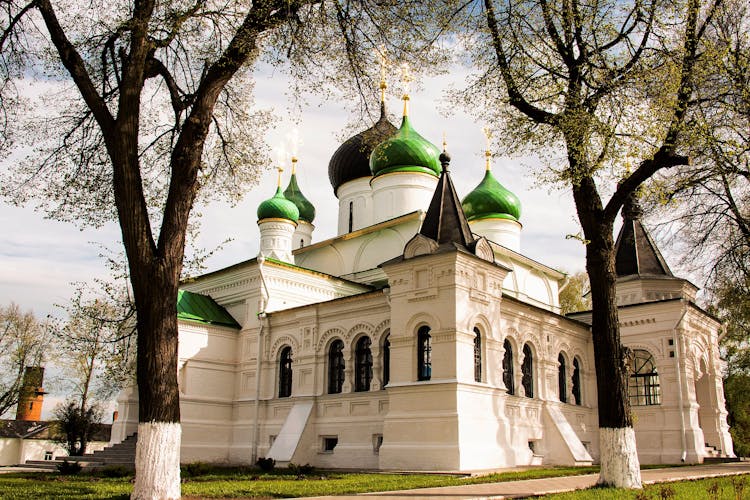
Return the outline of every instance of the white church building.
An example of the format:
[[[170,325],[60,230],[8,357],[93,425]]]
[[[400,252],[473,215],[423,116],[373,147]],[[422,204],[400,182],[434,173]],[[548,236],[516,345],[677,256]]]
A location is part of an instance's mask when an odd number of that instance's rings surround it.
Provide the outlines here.
[[[449,157],[415,131],[406,112],[398,129],[387,120],[383,105],[378,123],[343,143],[329,161],[329,178],[339,203],[338,236],[324,241],[314,241],[314,208],[301,192],[293,169],[288,187],[282,191],[281,173],[277,193],[258,207],[259,256],[183,283],[179,299],[179,373],[182,425],[181,462],[253,463],[259,457],[329,468],[465,471],[533,464],[589,464],[599,459],[596,384],[589,312],[561,316],[558,294],[567,276],[521,254],[521,202],[493,176],[489,151],[485,176],[461,201],[449,176]],[[633,351],[629,390],[641,463],[701,462],[709,456],[734,456],[728,430],[718,344],[721,324],[695,304],[696,286],[673,275],[640,220],[636,201],[623,210],[624,223],[617,242],[618,300],[622,342]],[[119,419],[113,426],[113,443],[137,430],[138,400],[135,388],[119,395]]]

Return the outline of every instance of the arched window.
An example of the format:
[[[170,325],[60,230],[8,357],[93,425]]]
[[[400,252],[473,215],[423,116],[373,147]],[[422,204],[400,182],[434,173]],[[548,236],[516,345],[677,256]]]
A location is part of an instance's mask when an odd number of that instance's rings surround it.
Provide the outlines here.
[[[533,376],[533,363],[532,352],[529,344],[525,344],[523,348],[523,354],[524,358],[522,364],[522,385],[526,397],[532,398],[534,397]]]
[[[349,203],[349,209],[348,228],[348,232],[352,232],[353,230],[353,203],[351,200]]]
[[[331,394],[341,393],[344,380],[344,369],[345,371],[343,352],[344,345],[342,340],[338,339],[331,343],[329,350],[328,369],[328,393]]]
[[[418,350],[417,354],[418,360],[418,380],[423,381],[430,380],[431,376],[431,343],[430,328],[426,326],[421,326],[418,331]]]
[[[474,378],[476,382],[482,382],[482,359],[481,334],[478,328],[475,327],[473,331],[475,335],[474,340]]]
[[[502,361],[503,375],[503,380],[507,393],[511,395],[515,394],[513,361],[513,351],[512,346],[508,339],[505,339],[503,346],[504,350],[503,363]]]
[[[355,391],[359,392],[364,391],[369,391],[372,378],[372,371],[373,361],[371,351],[371,341],[369,337],[365,336],[359,339],[356,344],[355,355]]]
[[[582,400],[581,395],[580,364],[578,358],[574,358],[573,363],[572,388],[572,393],[575,405],[582,405]]]
[[[389,332],[385,337],[383,344],[383,364],[382,385],[383,390],[389,382],[390,374],[390,347]]]
[[[290,397],[292,390],[292,348],[289,346],[285,346],[281,351],[279,365],[279,398]]]
[[[567,403],[567,384],[566,365],[565,358],[561,352],[558,357],[558,382],[559,400],[564,403]]]
[[[655,365],[653,357],[650,352],[640,349],[636,349],[632,351],[630,364],[629,392],[630,402],[631,406],[660,405],[660,387],[658,374]]]

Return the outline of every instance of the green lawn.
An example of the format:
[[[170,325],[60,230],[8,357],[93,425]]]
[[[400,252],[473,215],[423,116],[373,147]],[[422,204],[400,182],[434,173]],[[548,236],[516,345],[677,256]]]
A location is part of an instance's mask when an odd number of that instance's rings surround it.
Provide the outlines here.
[[[598,467],[533,469],[528,471],[497,474],[480,477],[451,476],[428,474],[409,474],[349,473],[318,471],[299,478],[280,471],[265,473],[248,469],[216,469],[209,466],[183,473],[183,496],[197,498],[266,498],[330,495],[467,484],[528,479],[598,472]],[[55,473],[19,473],[15,474],[0,474],[0,499],[128,499],[132,486],[132,476],[113,478],[84,474],[76,476],[62,476]],[[670,484],[676,495],[668,498],[727,499],[750,498],[750,480],[742,496],[736,496],[732,478]],[[639,500],[661,499],[660,486],[649,486],[640,494],[648,496],[636,497],[638,493],[603,488],[546,497],[553,499],[614,499],[631,498]],[[718,496],[707,496],[713,484],[718,484]]]
[[[648,485],[641,491],[629,491],[612,488],[594,488],[572,492],[544,496],[539,498],[546,500],[658,500],[674,499],[741,500],[750,499],[750,479],[746,476],[715,478]]]
[[[566,467],[537,469],[475,477],[428,474],[407,474],[353,473],[318,471],[300,478],[278,471],[267,473],[245,469],[218,469],[210,467],[204,467],[195,474],[183,473],[182,492],[184,496],[205,498],[240,497],[289,497],[331,495],[418,488],[528,479],[598,472],[597,467]],[[75,476],[63,476],[53,473],[19,473],[15,474],[0,474],[0,499],[52,498],[57,499],[126,499],[130,494],[132,476],[121,478],[109,478],[83,474]]]

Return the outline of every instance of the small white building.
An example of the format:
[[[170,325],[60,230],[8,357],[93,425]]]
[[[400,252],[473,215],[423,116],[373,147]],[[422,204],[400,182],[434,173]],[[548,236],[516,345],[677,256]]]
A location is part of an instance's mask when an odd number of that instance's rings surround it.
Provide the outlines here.
[[[302,194],[293,171],[290,186],[259,206],[260,256],[184,283],[178,305],[183,462],[254,463],[257,457],[271,457],[280,462],[309,463],[317,467],[462,471],[532,464],[587,464],[598,461],[596,379],[588,313],[560,316],[558,293],[565,275],[521,254],[520,200],[494,179],[488,154],[486,175],[461,203],[448,174],[449,159],[415,131],[406,115],[399,130],[388,122],[384,113],[372,128],[346,141],[329,160],[329,176],[339,203],[338,237],[314,243],[314,208]],[[673,276],[639,220],[638,208],[630,203],[618,241],[617,270],[622,340],[633,352],[630,400],[637,417],[635,428],[642,463],[701,462],[706,456],[734,454],[726,420],[718,345],[719,322],[695,304],[695,286]],[[137,431],[138,397],[132,388],[119,396],[120,419],[113,426],[113,442]]]
[[[67,451],[59,442],[55,440],[53,435],[55,422],[46,421],[34,421],[18,420],[0,420],[0,466],[23,464],[28,460],[47,461],[68,457]],[[105,448],[109,442],[111,425],[101,424],[94,437],[87,445],[86,453],[91,453]]]

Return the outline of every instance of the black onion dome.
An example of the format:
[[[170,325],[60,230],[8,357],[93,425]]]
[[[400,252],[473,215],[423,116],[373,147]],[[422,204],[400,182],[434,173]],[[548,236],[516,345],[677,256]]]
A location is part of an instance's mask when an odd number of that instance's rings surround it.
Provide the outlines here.
[[[372,150],[383,141],[396,134],[397,128],[386,118],[385,104],[381,101],[381,112],[379,120],[370,128],[346,140],[336,151],[330,159],[328,170],[330,182],[335,194],[342,184],[358,178],[372,176],[369,161]]]

